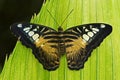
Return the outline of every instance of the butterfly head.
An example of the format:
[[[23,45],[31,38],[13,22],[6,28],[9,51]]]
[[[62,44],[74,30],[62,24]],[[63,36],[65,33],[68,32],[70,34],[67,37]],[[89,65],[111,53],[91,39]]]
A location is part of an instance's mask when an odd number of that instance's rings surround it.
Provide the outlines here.
[[[48,12],[56,23],[59,27],[58,28],[58,32],[63,32],[63,28],[61,27],[63,24],[73,11],[73,9],[72,9],[62,22],[61,25],[57,22],[57,21],[53,16],[49,10],[47,9]]]
[[[63,29],[60,25],[58,28],[58,32],[63,32]]]

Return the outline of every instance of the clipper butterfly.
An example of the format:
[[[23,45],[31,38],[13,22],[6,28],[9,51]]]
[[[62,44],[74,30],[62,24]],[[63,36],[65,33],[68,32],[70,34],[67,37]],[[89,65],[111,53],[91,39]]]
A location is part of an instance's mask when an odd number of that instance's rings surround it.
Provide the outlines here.
[[[16,23],[11,26],[11,28],[12,32],[18,37],[23,44],[32,49],[33,53],[40,63],[42,63],[43,67],[48,70],[54,70],[58,68],[60,63],[60,59],[65,53],[68,65],[68,66],[70,69],[77,70],[83,68],[85,62],[91,54],[92,50],[99,46],[103,39],[112,32],[112,28],[109,24],[101,23],[93,23],[80,25],[72,27],[64,31],[61,26],[57,29],[59,30],[57,31],[49,27],[41,25],[30,23]]]

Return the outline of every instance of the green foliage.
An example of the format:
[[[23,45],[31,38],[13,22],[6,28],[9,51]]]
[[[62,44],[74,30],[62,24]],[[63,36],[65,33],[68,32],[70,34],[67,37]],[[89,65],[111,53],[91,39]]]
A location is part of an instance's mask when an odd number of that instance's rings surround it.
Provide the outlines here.
[[[50,15],[47,10],[48,9],[58,23],[61,24],[62,22],[71,10],[73,9],[73,11],[70,15],[66,20],[62,26],[65,30],[66,29],[70,27],[86,23],[89,23],[102,22],[111,24],[113,27],[113,31],[111,35],[106,38],[98,48],[94,50],[88,60],[85,64],[83,69],[76,71],[72,70],[68,70],[65,56],[64,55],[61,59],[60,67],[56,70],[54,71],[50,71],[44,70],[42,66],[37,60],[32,53],[31,49],[24,46],[18,41],[14,50],[12,54],[6,62],[3,70],[0,76],[0,80],[119,80],[120,70],[119,65],[120,67],[120,60],[119,56],[120,50],[119,46],[120,34],[120,28],[117,26],[120,26],[119,21],[120,23],[119,7],[120,7],[118,3],[120,3],[119,0],[49,0],[44,4],[43,4],[42,8],[39,14],[34,16],[31,20],[32,23],[36,23],[52,27],[52,28],[57,29],[58,27],[57,23],[54,20]]]

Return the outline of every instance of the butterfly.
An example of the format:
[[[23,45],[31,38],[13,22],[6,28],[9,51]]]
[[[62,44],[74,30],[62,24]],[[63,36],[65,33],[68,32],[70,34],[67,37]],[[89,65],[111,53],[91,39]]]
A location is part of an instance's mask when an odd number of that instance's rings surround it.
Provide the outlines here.
[[[58,30],[55,30],[49,27],[42,25],[30,23],[16,23],[12,25],[11,26],[11,30],[19,39],[24,45],[32,49],[33,53],[40,63],[43,65],[44,69],[50,70],[54,70],[58,68],[60,63],[60,59],[62,55],[66,55],[67,62],[69,69],[74,70],[78,70],[84,67],[84,64],[87,60],[94,48],[98,47],[105,37],[109,35],[112,31],[112,26],[108,24],[102,23],[93,23],[80,25],[72,27],[66,30],[63,30],[62,26],[58,27]]]

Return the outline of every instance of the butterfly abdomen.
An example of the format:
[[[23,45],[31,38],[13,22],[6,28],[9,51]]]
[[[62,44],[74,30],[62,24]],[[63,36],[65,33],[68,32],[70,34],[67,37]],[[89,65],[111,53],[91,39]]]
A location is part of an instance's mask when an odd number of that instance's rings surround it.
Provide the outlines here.
[[[66,52],[65,43],[60,43],[58,44],[59,48],[58,46],[58,52],[62,55]]]

